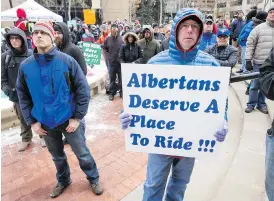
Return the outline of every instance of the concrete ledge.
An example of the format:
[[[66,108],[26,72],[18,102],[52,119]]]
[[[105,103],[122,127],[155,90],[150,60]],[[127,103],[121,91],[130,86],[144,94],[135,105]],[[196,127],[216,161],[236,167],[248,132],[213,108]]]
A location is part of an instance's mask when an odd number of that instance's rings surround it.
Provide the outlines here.
[[[99,93],[99,91],[103,90],[105,87],[105,82],[108,76],[107,68],[103,64],[99,66],[95,66],[95,67],[91,69],[89,67],[88,71],[88,75],[86,76],[91,92],[91,97],[92,97]],[[1,130],[5,130],[20,125],[20,123],[19,119],[18,119],[13,107],[13,103],[6,98],[2,98],[1,101]],[[103,61],[100,63],[104,63]]]

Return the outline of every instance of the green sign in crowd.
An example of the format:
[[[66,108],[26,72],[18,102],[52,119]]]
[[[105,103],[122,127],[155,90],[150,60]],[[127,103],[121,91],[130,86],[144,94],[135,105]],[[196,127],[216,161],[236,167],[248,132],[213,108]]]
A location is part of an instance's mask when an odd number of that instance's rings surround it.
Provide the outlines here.
[[[99,65],[101,60],[101,45],[96,44],[88,42],[84,42],[82,45],[82,48],[86,62],[89,65]]]

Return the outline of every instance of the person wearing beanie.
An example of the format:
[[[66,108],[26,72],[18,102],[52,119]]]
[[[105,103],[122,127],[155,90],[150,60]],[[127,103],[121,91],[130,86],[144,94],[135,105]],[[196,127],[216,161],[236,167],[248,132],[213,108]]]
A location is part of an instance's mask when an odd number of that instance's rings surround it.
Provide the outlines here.
[[[251,21],[253,17],[255,17],[257,13],[257,9],[251,9],[251,10],[246,16],[246,24],[247,24]]]
[[[212,45],[206,48],[205,52],[206,52],[212,56],[219,62],[221,66],[229,67],[233,68],[236,65],[237,61],[237,49],[229,44],[229,39],[230,33],[228,29],[219,29],[217,35],[217,44]]]
[[[59,51],[53,46],[54,36],[54,30],[51,23],[43,22],[37,22],[34,26],[32,35],[35,46],[34,55],[23,61],[20,65],[16,85],[16,89],[22,114],[26,122],[32,129],[37,134],[44,137],[45,142],[55,164],[57,173],[56,172],[57,184],[50,194],[51,199],[57,197],[71,184],[70,171],[62,140],[62,133],[65,135],[80,164],[80,167],[86,175],[92,190],[96,195],[100,195],[104,192],[99,183],[99,173],[95,162],[86,144],[83,130],[82,121],[87,112],[90,99],[90,89],[84,74],[76,60],[66,54]]]
[[[109,88],[109,100],[112,101],[114,100],[114,97],[119,90],[120,96],[121,98],[122,96],[122,84],[121,69],[121,65],[119,57],[119,52],[121,47],[123,43],[122,37],[120,36],[118,28],[118,25],[114,23],[114,24],[111,25],[111,36],[107,37],[102,46],[105,55],[105,59],[107,60],[108,69],[110,81]],[[116,84],[116,77],[118,77],[118,84]]]
[[[266,59],[268,57],[269,53],[274,46],[273,34],[274,32],[274,8],[270,8],[267,14],[266,22],[260,24],[255,27],[251,32],[247,40],[246,47],[246,69],[249,71],[258,72],[263,63]],[[260,89],[260,84],[258,79],[251,80],[251,85],[249,91],[249,97],[247,105],[245,112],[248,113],[252,112],[256,108],[261,112],[268,115],[268,112],[265,101],[265,96]],[[263,14],[258,16],[261,18],[266,14]]]
[[[188,67],[190,68],[196,66],[210,66],[218,68],[221,65],[212,56],[198,49],[198,47],[203,30],[202,12],[201,14],[197,9],[186,8],[177,12],[172,27],[169,45],[169,49],[159,53],[153,57],[148,62],[149,65],[166,66],[167,72],[170,65],[175,65]],[[154,153],[149,153],[148,156],[146,180],[144,184],[144,192],[142,201],[183,201],[185,196],[185,192],[190,181],[195,162],[195,157],[182,157],[166,155]],[[228,132],[227,119],[227,108],[226,110],[223,123],[220,124],[221,129],[216,129],[217,131],[215,135],[217,141],[223,142]],[[130,124],[132,121],[132,116],[126,112],[123,112],[120,116],[120,120],[122,129],[130,128]],[[188,121],[183,124],[192,124],[195,122]],[[216,75],[216,79],[218,79],[218,75]],[[211,170],[203,170],[206,172]],[[168,135],[166,133],[162,135]]]
[[[23,117],[19,104],[19,99],[15,87],[18,74],[18,70],[21,63],[27,58],[32,55],[32,50],[28,49],[27,40],[25,33],[21,29],[17,28],[12,28],[9,32],[5,34],[5,39],[7,43],[8,50],[1,54],[1,88],[4,93],[9,99],[10,101],[14,103],[14,109],[20,121],[20,125],[21,129],[20,136],[22,137],[22,141],[19,146],[17,150],[21,152],[26,150],[30,144],[33,136],[32,133],[31,126],[26,124],[26,122]],[[45,147],[45,143],[42,137],[41,142],[41,146]]]
[[[262,11],[258,11],[258,12],[255,17],[253,17],[251,21],[246,24],[243,28],[239,36],[238,40],[242,50],[241,54],[242,60],[242,64],[241,69],[236,73],[245,73],[247,72],[246,67],[245,54],[246,56],[246,45],[247,39],[251,31],[258,25],[266,21],[267,13],[268,12]],[[249,88],[248,89],[249,91]]]
[[[239,11],[238,16],[238,18],[230,24],[230,28],[229,29],[231,35],[230,36],[232,40],[232,45],[237,48],[238,48],[238,61],[240,64],[242,63],[241,58],[241,46],[239,44],[238,38],[240,33],[246,22],[244,19],[244,13],[241,11]]]

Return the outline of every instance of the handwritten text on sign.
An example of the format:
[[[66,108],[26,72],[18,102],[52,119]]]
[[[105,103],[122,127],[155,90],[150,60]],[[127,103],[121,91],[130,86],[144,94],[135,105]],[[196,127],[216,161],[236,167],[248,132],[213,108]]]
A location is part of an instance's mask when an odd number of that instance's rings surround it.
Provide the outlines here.
[[[95,44],[88,42],[83,42],[82,47],[83,53],[87,64],[92,65],[99,65],[101,60],[101,46],[97,44]]]
[[[217,146],[214,135],[217,129],[221,127],[224,120],[230,73],[230,68],[220,67],[189,66],[157,65],[150,65],[122,64],[123,98],[123,103],[125,112],[133,116],[129,129],[126,130],[126,147],[128,151],[134,151],[192,157],[196,157],[202,154],[209,154],[215,152]]]

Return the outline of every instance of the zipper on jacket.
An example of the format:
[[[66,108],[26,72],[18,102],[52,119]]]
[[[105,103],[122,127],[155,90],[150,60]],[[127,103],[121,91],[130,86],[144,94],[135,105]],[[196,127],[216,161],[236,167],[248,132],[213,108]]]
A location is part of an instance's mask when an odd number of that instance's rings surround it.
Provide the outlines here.
[[[55,94],[54,87],[53,78],[51,78],[51,83],[52,89],[52,93]]]

